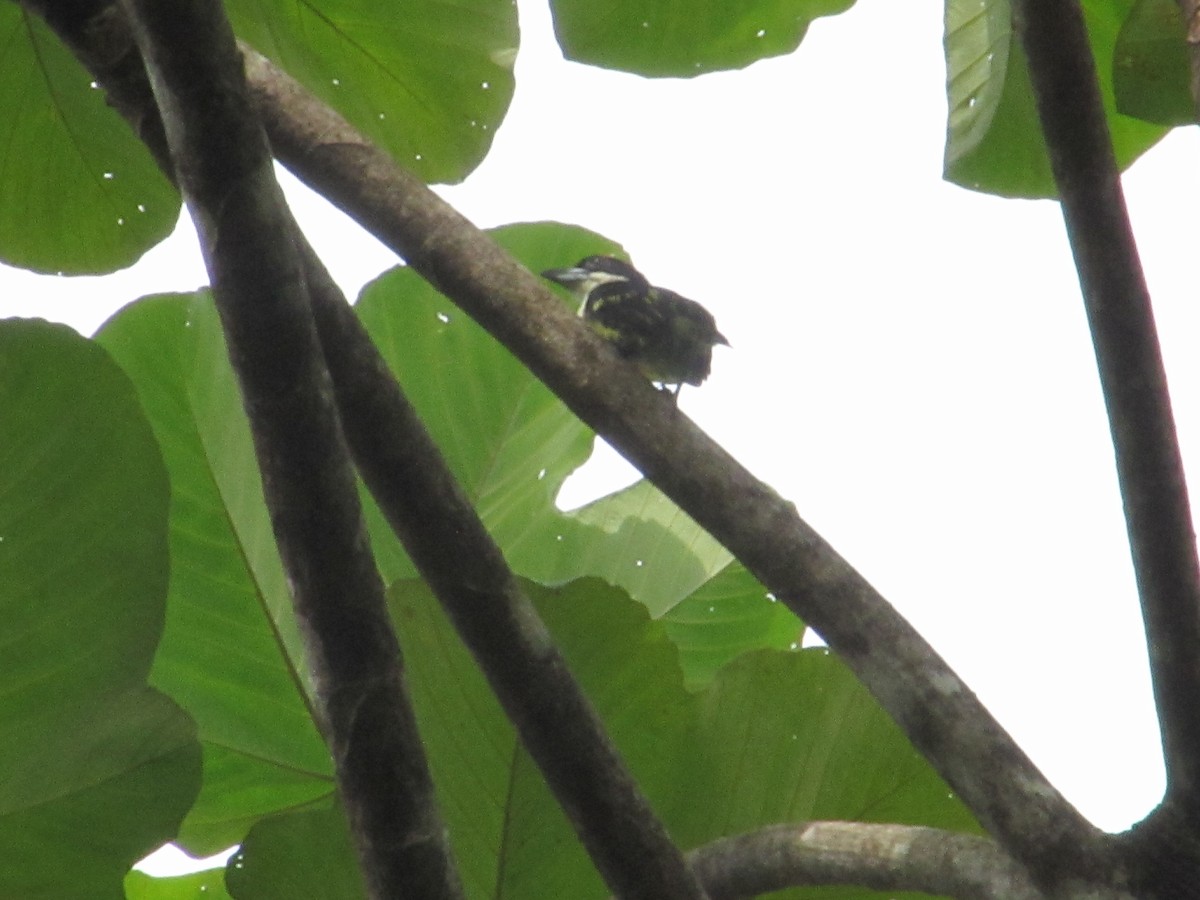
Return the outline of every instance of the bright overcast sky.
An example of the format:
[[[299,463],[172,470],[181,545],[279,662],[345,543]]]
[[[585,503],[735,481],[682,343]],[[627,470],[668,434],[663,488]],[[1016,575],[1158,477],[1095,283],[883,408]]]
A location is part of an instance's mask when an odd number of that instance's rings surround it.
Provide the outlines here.
[[[566,63],[558,56],[545,8],[524,4],[516,97],[490,156],[467,184],[442,193],[481,226],[547,218],[579,223],[621,242],[652,280],[699,300],[712,310],[733,349],[718,348],[708,384],[683,390],[681,406],[756,473],[775,487],[913,622],[967,680],[1068,798],[1102,828],[1122,829],[1149,811],[1162,792],[1162,772],[1142,638],[1105,420],[1076,281],[1056,203],[1003,200],[970,193],[940,181],[945,115],[941,14],[935,5],[863,0],[849,14],[817,22],[797,53],[737,72],[687,81],[651,81]],[[1200,183],[1195,130],[1174,135],[1136,164],[1125,182],[1160,326],[1189,469],[1196,472],[1200,375],[1193,362],[1198,330],[1187,230]],[[119,306],[146,292],[193,289],[205,280],[185,227],[131,270],[107,279],[54,279],[0,269],[0,315],[43,315],[89,332]],[[395,260],[370,238],[349,231],[336,212],[292,190],[301,221],[343,285],[352,292]],[[568,501],[579,502],[626,477],[609,464],[587,487],[568,486]]]

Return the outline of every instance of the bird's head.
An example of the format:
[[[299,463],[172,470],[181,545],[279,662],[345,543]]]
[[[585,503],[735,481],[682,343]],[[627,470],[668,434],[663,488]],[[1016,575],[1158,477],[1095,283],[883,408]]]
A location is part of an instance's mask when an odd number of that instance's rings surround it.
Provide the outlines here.
[[[636,365],[647,378],[664,386],[676,385],[675,395],[683,383],[700,385],[709,375],[713,345],[729,343],[717,329],[712,315],[699,304],[667,289],[651,286],[645,277],[628,263],[610,256],[595,255],[584,258],[573,267],[543,271],[542,276],[567,288],[582,300],[579,314],[596,333],[611,344],[620,356]]]
[[[546,278],[567,288],[578,297],[585,298],[598,286],[616,282],[624,282],[643,290],[649,287],[645,277],[627,262],[611,256],[593,255],[580,260],[576,265],[568,268],[545,270],[541,274]]]

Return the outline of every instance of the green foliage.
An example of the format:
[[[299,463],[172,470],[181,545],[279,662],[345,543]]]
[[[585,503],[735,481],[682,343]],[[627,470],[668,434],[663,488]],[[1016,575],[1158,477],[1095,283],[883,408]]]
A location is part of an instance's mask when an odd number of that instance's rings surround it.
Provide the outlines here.
[[[0,261],[36,271],[73,274],[107,272],[132,264],[148,248],[170,233],[178,217],[179,197],[156,167],[146,149],[114,111],[106,107],[104,93],[92,87],[91,77],[39,19],[14,2],[0,4],[0,191]]]
[[[329,794],[332,768],[306,701],[311,691],[300,640],[262,496],[250,438],[214,309],[207,295],[151,297],[123,310],[97,336],[132,378],[163,453],[171,479],[170,542],[171,590],[165,631],[152,672],[153,683],[176,698],[196,719],[204,746],[204,786],[182,832],[181,843],[192,852],[210,854],[240,841],[249,823],[283,805],[294,806]]]
[[[515,4],[507,0],[408,0],[402,6],[370,0],[323,0],[318,4],[284,2],[280,0],[232,0],[227,9],[239,36],[274,61],[415,173],[432,182],[458,182],[483,159],[511,100],[514,83],[512,71],[519,42]]]
[[[455,182],[464,178],[485,156],[511,100],[518,35],[515,5],[507,0],[413,0],[400,15],[392,5],[371,0],[331,0],[318,5],[234,0],[227,7],[240,37],[273,59],[403,163],[429,181]],[[177,218],[178,196],[84,70],[37,18],[16,3],[0,7],[0,145],[0,260],[40,272],[103,273],[128,265],[169,232]],[[814,18],[843,12],[854,0],[758,0],[749,4],[676,4],[660,0],[554,0],[555,28],[564,52],[573,59],[650,76],[682,77],[742,66],[796,49]],[[1022,53],[1012,36],[1010,0],[945,0],[948,109],[945,175],[958,185],[1008,196],[1043,197],[1055,194]],[[1119,163],[1124,168],[1165,134],[1164,126],[1193,121],[1180,28],[1171,0],[1083,0]]]
[[[568,59],[652,77],[690,77],[714,71],[742,68],[758,60],[791,52],[797,48],[813,20],[849,10],[855,0],[756,0],[735,4],[716,2],[682,4],[666,0],[610,0],[600,3],[583,0],[552,0],[556,36]]]
[[[151,659],[162,628],[167,582],[166,515],[169,485],[158,450],[127,379],[100,348],[63,327],[9,320],[0,325],[0,528],[0,613],[5,624],[4,689],[0,696],[0,843],[4,848],[0,897],[54,900],[120,897],[123,875],[133,862],[172,836],[199,788],[199,750],[192,721],[167,697],[146,685]]]
[[[118,897],[130,862],[174,834],[193,853],[243,844],[225,873],[164,880],[130,873],[123,885],[130,898],[241,897],[361,897],[361,887],[311,707],[312,686],[265,509],[248,431],[212,303],[203,295],[149,297],[122,311],[93,342],[36,322],[0,326],[0,490],[0,584],[9,640],[0,710],[0,840],[5,848],[0,897]],[[972,831],[970,816],[838,661],[821,649],[799,650],[804,626],[681,511],[646,482],[568,512],[554,505],[562,484],[589,456],[594,436],[507,352],[413,273],[399,267],[367,287],[357,311],[528,591],[654,805],[686,847],[754,826],[813,817],[908,822]],[[235,0],[229,7],[239,32],[429,180],[460,180],[483,156],[511,98],[516,10],[504,0],[419,0],[402,11],[368,0],[262,7]],[[0,257],[45,271],[106,271],[129,263],[171,227],[178,199],[76,63],[19,5],[0,5],[0,136]],[[600,897],[607,893],[479,673],[368,496],[367,521],[411,674],[415,703],[458,861],[471,896]],[[653,76],[692,75],[794,50],[813,18],[847,9],[850,0],[763,0],[752,5],[555,2],[558,38],[572,57]],[[947,0],[948,178],[976,189],[1021,197],[1053,193],[1022,54],[1012,39],[1009,0]],[[1119,161],[1126,166],[1165,132],[1115,110],[1163,124],[1192,118],[1181,91],[1178,25],[1159,0],[1084,0]],[[535,272],[621,248],[593,233],[540,222],[498,230],[494,236]]]
[[[174,877],[155,878],[138,871],[130,871],[125,880],[125,900],[231,900],[231,896],[226,890],[223,869],[211,869],[202,872]]]
[[[318,5],[239,0],[227,8],[240,36],[279,64],[409,168],[429,181],[458,182],[483,159],[511,101],[518,36],[515,5],[507,0],[410,0],[403,9],[370,0],[327,0]],[[15,3],[0,4],[0,196],[0,261],[37,271],[76,274],[110,272],[129,265],[172,231],[178,217],[179,197],[126,123],[105,102],[104,92],[39,18]]]
[[[913,822],[963,830],[975,827],[967,813],[843,666],[824,650],[762,651],[742,656],[718,672],[704,691],[693,695],[684,688],[678,653],[665,628],[621,592],[587,578],[558,589],[525,585],[639,782],[678,839],[687,847],[722,835],[776,822],[823,818]],[[391,590],[422,732],[468,896],[603,898],[607,892],[472,660],[423,583],[405,580]],[[230,884],[261,884],[263,896],[353,897],[354,860],[340,817],[328,811],[277,816],[254,829],[230,875]],[[309,873],[322,890],[299,894],[297,871]],[[314,846],[320,866],[301,859]]]
[[[1185,26],[1178,5],[1170,0],[1137,0],[1119,32],[1114,53],[1114,89],[1118,109],[1124,114],[1162,125],[1185,125],[1196,121],[1195,105],[1190,93],[1189,82],[1190,70]]]
[[[1011,0],[947,0],[945,41],[949,108],[944,177],[964,187],[1014,197],[1052,197],[1056,192],[1034,102],[1024,55],[1011,29]],[[1112,84],[1114,54],[1118,32],[1132,0],[1086,0],[1083,6],[1117,160],[1123,169],[1166,134],[1165,129],[1117,113]]]
[[[361,900],[365,895],[346,823],[340,808],[331,800],[313,808],[289,812],[263,819],[250,830],[240,849],[230,860],[225,870],[225,883],[231,895],[237,898],[310,898],[322,900]]]

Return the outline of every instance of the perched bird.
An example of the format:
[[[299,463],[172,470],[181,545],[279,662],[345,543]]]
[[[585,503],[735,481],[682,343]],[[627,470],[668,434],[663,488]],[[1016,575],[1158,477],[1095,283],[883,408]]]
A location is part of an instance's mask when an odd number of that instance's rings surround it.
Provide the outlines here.
[[[715,344],[729,345],[727,339],[718,331],[713,316],[698,303],[666,289],[650,285],[647,279],[628,263],[614,257],[597,255],[585,258],[571,268],[544,270],[542,276],[571,290],[582,302],[578,313],[600,336],[612,343],[619,355],[637,365],[646,377],[665,386],[675,385],[674,396],[678,395],[682,384],[700,385],[710,373],[712,349]]]

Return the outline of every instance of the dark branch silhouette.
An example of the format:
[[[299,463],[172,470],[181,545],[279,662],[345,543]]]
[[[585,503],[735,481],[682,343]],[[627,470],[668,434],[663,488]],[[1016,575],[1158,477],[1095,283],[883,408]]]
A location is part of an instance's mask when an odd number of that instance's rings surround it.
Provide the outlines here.
[[[273,526],[316,685],[314,707],[334,763],[335,774],[371,897],[396,897],[408,894],[450,900],[463,896],[404,681],[399,648],[387,614],[383,585],[372,558],[352,471],[309,308],[300,254],[286,237],[294,226],[274,176],[272,159],[249,98],[231,29],[217,5],[203,0],[165,5],[152,1],[127,5],[165,129],[172,167],[196,224],[230,355],[248,415]]]
[[[1152,308],[1128,218],[1082,13],[1075,1],[1023,2],[1017,4],[1017,25],[1029,62],[1031,79],[1080,281],[1109,417],[1129,538],[1148,640],[1150,664],[1166,762],[1167,796],[1159,815],[1195,830],[1200,818],[1200,572],[1186,484]]]

